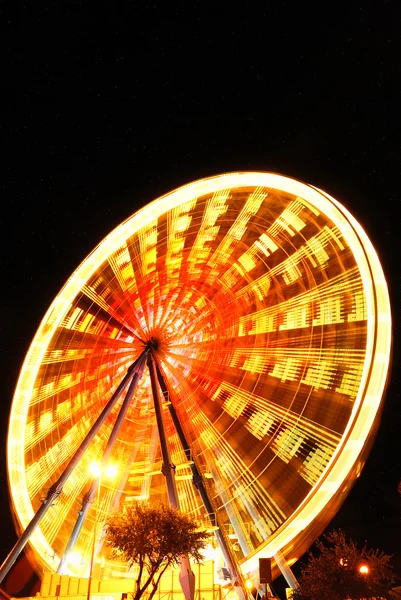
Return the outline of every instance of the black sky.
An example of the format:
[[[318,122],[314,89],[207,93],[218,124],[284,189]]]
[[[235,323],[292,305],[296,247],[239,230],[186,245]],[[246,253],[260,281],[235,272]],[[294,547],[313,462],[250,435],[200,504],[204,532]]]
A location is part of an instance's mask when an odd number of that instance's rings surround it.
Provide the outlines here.
[[[0,133],[4,152],[1,166],[0,313],[1,416],[1,516],[4,528],[0,550],[2,560],[16,541],[9,515],[5,460],[7,421],[14,388],[25,353],[46,309],[71,273],[104,236],[139,207],[178,186],[209,175],[238,170],[276,171],[319,186],[342,202],[363,225],[380,255],[390,288],[394,323],[393,367],[378,435],[365,469],[331,526],[341,527],[357,539],[396,554],[394,561],[401,576],[400,526],[401,500],[396,488],[400,478],[400,323],[398,313],[401,295],[400,254],[400,105],[401,12],[396,2],[350,2],[346,8],[323,4],[318,11],[311,2],[265,3],[263,11],[257,3],[209,5],[198,2],[163,3],[104,2],[95,8],[84,2],[25,4],[4,0],[0,2]]]

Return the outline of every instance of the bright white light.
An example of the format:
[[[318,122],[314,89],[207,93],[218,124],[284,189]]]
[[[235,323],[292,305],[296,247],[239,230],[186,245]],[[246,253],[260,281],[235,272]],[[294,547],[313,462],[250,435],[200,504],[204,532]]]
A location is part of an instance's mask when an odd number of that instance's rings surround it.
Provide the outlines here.
[[[118,471],[118,467],[117,466],[113,464],[108,464],[110,465],[107,465],[104,471],[105,476],[109,479],[113,479],[117,475]]]
[[[96,462],[92,462],[89,466],[89,470],[92,475],[96,477],[99,477],[101,473],[100,463]]]
[[[98,478],[101,476],[109,479],[113,479],[117,475],[118,469],[116,465],[110,464],[103,466],[98,462],[93,462],[89,465],[89,469],[92,475]]]
[[[67,562],[70,566],[74,566],[76,567],[81,565],[83,560],[82,554],[74,551],[69,553],[67,558]]]

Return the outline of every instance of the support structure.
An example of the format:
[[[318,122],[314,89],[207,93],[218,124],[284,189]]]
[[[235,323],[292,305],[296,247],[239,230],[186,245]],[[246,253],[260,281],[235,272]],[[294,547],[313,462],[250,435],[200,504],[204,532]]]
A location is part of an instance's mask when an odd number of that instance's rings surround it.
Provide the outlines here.
[[[169,449],[165,432],[162,410],[162,406],[157,384],[157,376],[155,359],[150,351],[148,362],[153,397],[161,447],[163,463],[162,470],[166,478],[169,500],[171,505],[178,510],[179,502],[175,479],[175,467],[172,463]],[[195,592],[195,577],[192,571],[188,556],[187,555],[180,558],[180,575],[179,580],[186,600],[194,600]]]
[[[227,542],[218,523],[216,512],[209,497],[206,489],[204,485],[202,477],[195,463],[190,464],[194,486],[198,489],[204,505],[208,513],[212,525],[216,527],[214,533],[230,574],[231,579],[234,584],[239,583],[241,579],[240,575],[233,559]],[[170,414],[186,456],[187,460],[191,460],[191,450],[173,404],[169,401],[168,405]],[[159,384],[166,401],[169,400],[169,392],[160,369],[159,365],[157,365],[157,375]]]
[[[156,364],[152,353],[150,353],[148,359],[148,364],[150,376],[152,392],[158,429],[163,461],[162,471],[166,479],[169,501],[172,506],[177,509],[179,508],[179,503],[175,480],[175,467],[172,463],[169,448],[166,437],[161,404],[160,397],[157,385]]]
[[[13,548],[4,561],[0,568],[0,584],[11,568],[43,517],[54,501],[60,494],[66,481],[81,459],[90,444],[111,412],[124,390],[144,361],[145,352],[129,367],[126,374],[81,444],[64,471],[59,478],[50,488],[42,504]]]
[[[137,369],[134,374],[124,400],[122,404],[117,418],[107,444],[102,460],[102,466],[106,465],[110,456],[115,442],[122,425],[138,383],[143,374],[147,355],[147,351],[145,351],[138,361]],[[57,572],[62,575],[68,555],[73,549],[78,538],[90,507],[94,500],[97,490],[99,495],[99,489],[100,481],[98,477],[94,477],[93,481],[88,491],[84,496],[81,509],[59,565]]]
[[[126,374],[58,480],[51,486],[43,503],[14,547],[0,567],[0,583],[2,582],[50,506],[62,491],[63,486],[108,417],[127,386],[129,387],[108,441],[102,459],[102,464],[107,463],[139,381],[143,374],[146,362],[148,366],[163,462],[162,471],[166,478],[169,502],[174,508],[179,509],[179,501],[175,479],[175,466],[172,462],[164,425],[162,405],[159,388],[166,400],[169,400],[169,392],[163,376],[154,354],[154,341],[145,343],[145,348],[139,357],[129,368]],[[190,467],[194,485],[198,490],[209,516],[210,521],[215,528],[215,535],[230,574],[231,581],[238,596],[244,600],[248,595],[240,572],[233,557],[227,540],[219,525],[216,513],[200,473],[195,463],[191,462]],[[98,501],[100,480],[95,478],[83,500],[82,507],[59,565],[58,574],[63,572],[67,556],[76,543],[90,506],[97,492]],[[184,556],[181,561],[180,581],[186,600],[194,600],[195,588],[195,578],[188,557]],[[191,461],[191,450],[173,404],[168,402],[169,411],[187,460]],[[297,581],[280,553],[273,557],[291,589],[296,589]],[[93,544],[91,560],[91,572],[95,556],[95,545]]]
[[[289,567],[280,551],[274,555],[274,559],[281,572],[285,579],[288,585],[292,590],[296,590],[298,587],[298,583],[290,567]]]
[[[98,477],[94,480],[97,484],[97,495],[96,512],[94,525],[93,538],[91,553],[88,581],[87,596],[87,600],[91,600],[91,595],[92,581],[93,571],[95,560],[95,553],[96,541],[98,522],[98,514],[100,498],[101,474],[101,470]]]

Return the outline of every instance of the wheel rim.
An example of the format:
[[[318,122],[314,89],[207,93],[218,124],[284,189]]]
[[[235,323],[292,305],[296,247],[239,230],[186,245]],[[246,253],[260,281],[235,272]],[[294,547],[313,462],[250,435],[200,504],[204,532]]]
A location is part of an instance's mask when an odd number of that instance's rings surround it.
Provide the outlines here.
[[[232,552],[245,571],[253,568],[260,553],[269,556],[281,551],[293,561],[332,517],[364,461],[375,426],[388,370],[391,339],[391,321],[387,288],[378,257],[362,228],[342,205],[321,190],[283,176],[263,173],[233,173],[194,182],[150,203],[110,233],[76,270],[47,311],[25,360],[12,404],[8,442],[8,467],[11,494],[20,529],[26,527],[43,498],[43,491],[54,483],[123,376],[151,336],[157,341],[156,353],[176,410],[191,445],[192,457],[202,473],[220,523],[232,541]],[[112,458],[119,466],[118,482],[102,485],[99,512],[102,521],[120,498],[166,499],[148,375],[144,374]],[[31,538],[39,564],[56,570],[89,480],[88,463],[101,457],[116,414],[115,410]],[[204,512],[171,420],[165,417],[182,509],[201,521]],[[80,572],[86,568],[94,517],[89,514],[76,548],[84,558]]]

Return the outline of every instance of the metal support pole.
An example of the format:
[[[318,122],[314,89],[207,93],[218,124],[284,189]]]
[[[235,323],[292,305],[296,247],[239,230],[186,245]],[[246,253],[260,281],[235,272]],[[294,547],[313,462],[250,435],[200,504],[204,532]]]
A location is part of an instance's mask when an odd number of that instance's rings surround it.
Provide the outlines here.
[[[134,374],[124,400],[121,406],[120,411],[115,423],[102,458],[102,468],[108,461],[112,451],[115,442],[122,425],[139,380],[142,377],[148,352],[147,351],[141,355],[137,365],[137,369]],[[90,507],[100,486],[99,478],[95,477],[88,491],[84,496],[81,509],[70,537],[60,562],[57,573],[62,574],[64,569],[67,557],[74,547],[80,533]]]
[[[178,509],[179,507],[178,497],[175,480],[175,466],[172,464],[164,426],[161,403],[157,384],[156,365],[151,352],[148,358],[148,364],[151,382],[152,391],[154,402],[156,418],[158,428],[163,460],[162,471],[166,478],[168,494],[170,503],[174,508]]]
[[[274,555],[274,559],[281,572],[285,579],[289,587],[294,590],[298,589],[298,582],[293,573],[290,567],[286,562],[281,552],[279,551]]]
[[[97,532],[98,518],[98,514],[100,498],[101,476],[101,469],[99,475],[94,481],[97,485],[97,498],[95,519],[91,555],[89,572],[88,583],[87,596],[87,600],[90,600],[91,596],[92,577],[95,558],[96,536]]]
[[[59,478],[50,488],[44,501],[13,548],[4,561],[0,568],[0,583],[2,582],[32,534],[49,508],[62,491],[64,484],[81,459],[83,455],[116,404],[123,391],[134,375],[141,361],[142,354],[129,368],[126,374],[109,401],[99,416],[67,466]]]
[[[210,520],[213,526],[219,527],[214,533],[218,544],[230,573],[232,581],[240,583],[242,588],[242,577],[238,571],[225,538],[220,528],[216,518],[216,513],[210,500],[202,478],[195,464],[191,464],[190,467],[192,473],[194,486],[198,489],[204,505],[209,515]],[[170,414],[179,437],[182,446],[188,461],[191,457],[191,451],[184,432],[173,404],[170,402],[168,406]],[[169,392],[158,364],[156,364],[158,381],[166,402],[169,398]]]
[[[179,503],[177,490],[175,480],[175,467],[171,461],[170,453],[165,432],[162,410],[162,406],[157,383],[156,364],[151,352],[148,358],[148,363],[153,397],[161,447],[162,451],[163,465],[162,469],[166,479],[169,499],[170,503],[174,508],[179,509]],[[186,555],[181,557],[180,562],[180,575],[179,580],[186,600],[194,600],[195,590],[195,577],[192,571],[188,556]]]

